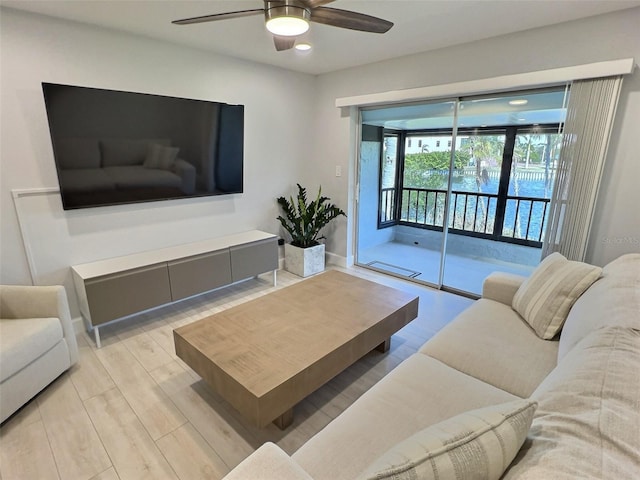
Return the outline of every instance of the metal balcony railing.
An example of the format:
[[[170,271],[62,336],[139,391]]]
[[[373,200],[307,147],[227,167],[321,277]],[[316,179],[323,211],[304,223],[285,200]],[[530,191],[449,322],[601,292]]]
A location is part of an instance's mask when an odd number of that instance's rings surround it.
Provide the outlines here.
[[[453,190],[449,205],[448,229],[458,234],[475,236],[512,243],[540,246],[544,235],[549,199],[519,196],[507,196],[501,199],[497,194],[479,193]],[[443,227],[447,190],[415,188],[404,188],[399,196],[400,206],[396,209],[396,188],[384,188],[382,192],[380,210],[380,225],[401,224],[439,230]]]

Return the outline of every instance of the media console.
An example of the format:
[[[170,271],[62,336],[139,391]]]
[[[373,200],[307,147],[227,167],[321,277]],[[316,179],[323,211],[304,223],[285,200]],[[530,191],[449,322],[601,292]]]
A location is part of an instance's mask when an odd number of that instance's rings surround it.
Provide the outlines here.
[[[272,271],[275,286],[278,263],[277,236],[255,230],[218,238],[77,265],[71,267],[81,311],[89,329],[93,329],[97,347],[101,347],[99,329],[101,325],[156,307],[171,303],[267,272]]]

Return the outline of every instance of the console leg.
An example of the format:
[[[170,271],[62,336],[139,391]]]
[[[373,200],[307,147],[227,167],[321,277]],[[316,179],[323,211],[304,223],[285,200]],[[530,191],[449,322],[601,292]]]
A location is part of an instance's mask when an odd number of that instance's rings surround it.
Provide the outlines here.
[[[290,426],[293,422],[293,409],[290,409],[279,417],[274,420],[273,422],[279,429],[284,430]]]
[[[276,287],[277,285],[277,270],[273,270],[273,286]]]
[[[391,340],[391,338],[389,338],[387,339],[374,349],[380,352],[383,353],[387,352],[390,348]]]
[[[94,329],[94,334],[96,345],[97,349],[101,348],[101,343],[99,331],[99,327],[95,326]]]

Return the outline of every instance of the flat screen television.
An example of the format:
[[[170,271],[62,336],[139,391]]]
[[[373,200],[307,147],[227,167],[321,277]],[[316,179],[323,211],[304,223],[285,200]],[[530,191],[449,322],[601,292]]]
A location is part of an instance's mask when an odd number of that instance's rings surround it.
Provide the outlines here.
[[[243,193],[244,106],[216,102],[48,83],[42,83],[43,92],[63,206],[64,210],[81,208],[193,197]]]

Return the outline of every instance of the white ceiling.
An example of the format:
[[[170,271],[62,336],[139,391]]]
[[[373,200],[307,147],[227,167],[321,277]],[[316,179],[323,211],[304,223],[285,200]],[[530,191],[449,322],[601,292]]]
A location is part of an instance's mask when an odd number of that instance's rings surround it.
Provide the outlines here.
[[[394,22],[394,27],[384,35],[352,31],[313,23],[309,32],[302,37],[314,46],[311,52],[301,53],[294,50],[276,52],[271,38],[264,26],[264,19],[260,15],[186,26],[172,25],[171,20],[231,11],[260,8],[264,5],[262,0],[209,1],[194,0],[0,0],[2,6],[114,29],[306,73],[320,74],[355,66],[543,26],[639,6],[640,0],[416,0],[339,0],[329,6],[378,16]]]

